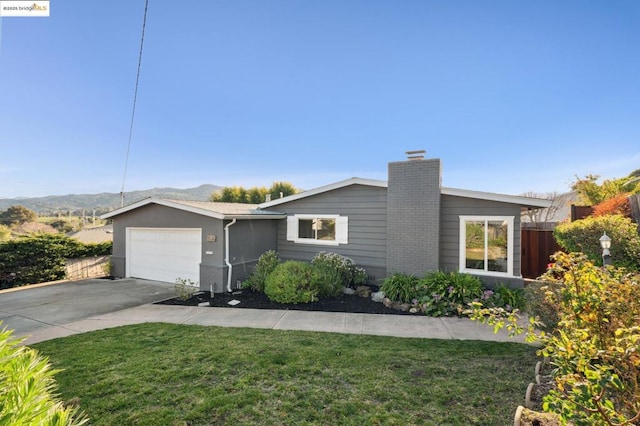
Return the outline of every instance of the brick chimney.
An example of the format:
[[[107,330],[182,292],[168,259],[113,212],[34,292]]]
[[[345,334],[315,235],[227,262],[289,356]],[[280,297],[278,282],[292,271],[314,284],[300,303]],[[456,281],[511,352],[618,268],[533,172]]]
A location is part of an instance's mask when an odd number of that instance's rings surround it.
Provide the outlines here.
[[[439,269],[441,164],[439,159],[423,159],[424,151],[409,151],[407,161],[391,162],[388,166],[387,212],[387,274],[399,272],[421,276],[426,272]]]

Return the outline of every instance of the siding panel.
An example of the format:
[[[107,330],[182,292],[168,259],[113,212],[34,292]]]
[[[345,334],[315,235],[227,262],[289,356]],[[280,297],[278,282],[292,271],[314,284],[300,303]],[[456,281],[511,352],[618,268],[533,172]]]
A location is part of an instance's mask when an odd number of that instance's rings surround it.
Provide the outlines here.
[[[520,262],[521,245],[520,222],[521,207],[519,205],[447,195],[442,195],[441,202],[441,234],[440,257],[440,268],[446,271],[459,270],[459,216],[465,215],[514,216],[514,260],[513,271],[515,276],[520,276],[521,267]],[[491,276],[489,280],[496,281]]]
[[[289,215],[298,214],[336,214],[349,217],[349,240],[348,244],[336,246],[326,246],[296,243],[287,240],[286,235],[287,224],[285,219],[278,221],[277,242],[277,249],[283,259],[289,259],[309,261],[318,253],[322,251],[334,252],[351,258],[358,265],[363,267],[368,271],[376,271],[376,275],[380,275],[386,265],[387,226],[386,203],[386,188],[354,185],[279,205],[266,209],[285,213]]]

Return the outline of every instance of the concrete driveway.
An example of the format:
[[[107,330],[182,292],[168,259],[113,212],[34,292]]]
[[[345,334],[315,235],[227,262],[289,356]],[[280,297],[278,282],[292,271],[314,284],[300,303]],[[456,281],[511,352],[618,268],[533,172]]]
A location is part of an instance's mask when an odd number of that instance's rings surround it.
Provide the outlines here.
[[[174,284],[152,281],[126,278],[117,280],[95,279],[61,283],[38,287],[28,287],[15,291],[0,291],[0,318],[2,326],[14,330],[14,336],[23,336],[48,327],[61,325],[154,302],[175,296]]]

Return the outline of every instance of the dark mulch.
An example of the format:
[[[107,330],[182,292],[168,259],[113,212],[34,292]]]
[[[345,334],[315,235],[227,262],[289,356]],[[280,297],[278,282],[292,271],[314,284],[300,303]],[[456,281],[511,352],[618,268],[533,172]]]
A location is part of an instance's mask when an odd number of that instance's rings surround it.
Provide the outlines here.
[[[260,293],[246,290],[230,293],[215,293],[213,299],[210,298],[210,292],[200,292],[184,302],[177,298],[167,299],[156,304],[196,306],[202,302],[210,302],[210,306],[224,308],[240,308],[290,310],[338,312],[364,313],[371,314],[417,315],[388,308],[381,303],[373,302],[370,297],[366,298],[355,295],[344,295],[337,297],[324,299],[313,303],[287,304],[275,303],[269,300],[264,293]],[[239,304],[232,306],[227,303],[233,300],[240,300]]]

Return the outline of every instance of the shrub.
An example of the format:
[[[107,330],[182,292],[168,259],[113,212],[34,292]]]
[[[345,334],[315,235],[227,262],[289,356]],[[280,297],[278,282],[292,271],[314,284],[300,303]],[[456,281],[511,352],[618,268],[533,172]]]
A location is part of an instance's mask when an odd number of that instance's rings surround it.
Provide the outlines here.
[[[395,273],[384,280],[380,290],[384,292],[386,296],[391,300],[403,303],[410,303],[420,296],[418,289],[419,285],[419,280],[416,276],[399,273]]]
[[[640,317],[640,275],[628,273],[626,269],[609,266],[605,268],[598,267],[581,253],[556,253],[553,266],[542,278],[558,286],[545,294],[551,303],[558,306],[559,320],[557,327],[551,334],[536,334],[533,329],[535,319],[530,322],[528,340],[540,340],[543,346],[539,354],[549,356],[554,367],[553,374],[555,386],[544,399],[543,408],[559,415],[563,421],[578,425],[633,425],[640,419],[640,328],[638,321]],[[477,303],[471,318],[490,323],[498,330],[507,322],[513,333],[517,334],[524,331],[515,324],[516,313],[505,314],[501,311],[484,307]]]
[[[593,216],[614,215],[620,215],[631,218],[631,207],[628,198],[629,194],[620,194],[612,198],[606,200],[600,203],[593,207]]]
[[[199,290],[197,282],[194,282],[188,279],[177,278],[175,282],[174,288],[178,299],[184,302],[188,300]]]
[[[266,280],[268,276],[280,263],[279,255],[274,250],[269,250],[260,256],[253,272],[243,284],[243,288],[250,288],[255,291],[264,292]]]
[[[511,288],[503,284],[498,284],[492,291],[492,293],[489,298],[490,301],[494,306],[503,307],[508,310],[518,309],[521,310],[525,308],[526,304],[526,297],[523,289],[515,288]]]
[[[279,303],[308,303],[318,300],[319,288],[318,278],[313,267],[308,263],[297,261],[288,261],[278,265],[268,276],[265,285],[265,293],[271,301]]]
[[[354,262],[350,258],[342,256],[338,254],[323,251],[317,254],[313,259],[311,263],[325,279],[329,281],[330,287],[336,287],[329,292],[339,294],[343,287],[353,287],[366,283],[366,273],[363,269],[356,266]]]
[[[57,397],[57,385],[53,376],[59,371],[52,370],[48,358],[42,356],[35,350],[21,345],[21,340],[13,339],[11,330],[3,329],[0,333],[0,395],[0,425],[50,425],[65,426],[82,425],[89,420],[76,408],[65,407]]]
[[[65,275],[65,259],[87,257],[101,255],[107,255],[111,253],[112,243],[86,244],[63,235],[53,234],[35,234],[0,243],[0,276],[6,276],[13,273],[17,277],[14,281],[16,285],[32,284],[63,279]]]
[[[628,218],[618,215],[608,215],[610,216],[590,217],[570,223],[558,225],[554,231],[554,236],[559,245],[568,252],[580,252],[585,254],[589,260],[597,265],[602,265],[602,251],[599,240],[605,231],[612,240],[611,258],[614,265],[637,270],[639,266],[640,250],[640,238],[636,225]]]
[[[466,304],[475,299],[481,298],[483,294],[488,295],[482,291],[482,283],[478,278],[471,275],[457,272],[446,273],[441,271],[435,271],[426,274],[424,278],[420,280],[420,294],[418,302],[425,314],[433,316],[456,315],[461,314]]]

